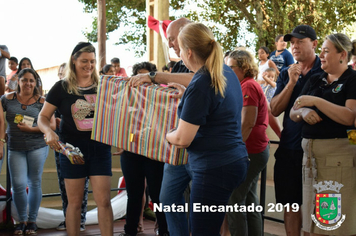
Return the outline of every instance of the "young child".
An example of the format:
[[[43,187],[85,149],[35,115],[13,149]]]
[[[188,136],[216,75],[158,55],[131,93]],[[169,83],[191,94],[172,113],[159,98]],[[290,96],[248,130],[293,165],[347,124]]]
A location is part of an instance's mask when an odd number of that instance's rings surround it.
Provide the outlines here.
[[[111,59],[111,63],[114,68],[115,72],[115,75],[118,76],[127,77],[127,75],[125,69],[120,67],[120,59],[115,57],[116,58]]]
[[[352,64],[351,65],[353,70],[356,70],[356,55],[352,55],[351,60]]]
[[[163,66],[162,71],[163,72],[167,72],[171,73],[171,72],[173,68],[176,63],[176,61],[170,61],[167,65]]]
[[[277,71],[273,68],[268,68],[263,72],[262,77],[264,81],[265,82],[261,84],[262,90],[263,90],[267,100],[268,104],[269,125],[279,138],[280,138],[281,134],[281,126],[279,121],[277,117],[275,117],[271,114],[270,103],[271,100],[274,94],[276,89]]]
[[[274,68],[276,71],[278,77],[279,73],[278,69],[276,65],[273,61],[269,60],[270,51],[269,50],[267,47],[261,47],[258,51],[258,57],[260,61],[259,64],[259,73],[257,78],[257,82],[260,84],[262,84],[265,82],[263,78],[262,79],[262,74],[269,68]]]
[[[7,76],[5,88],[5,92],[9,92],[14,91],[9,88],[8,87],[10,80],[15,81],[17,81],[17,77],[16,76],[14,77],[18,69],[17,67],[18,65],[18,59],[15,57],[10,57],[8,61],[8,67],[11,71],[12,72],[8,75]]]
[[[115,75],[115,71],[114,67],[110,64],[106,64],[99,73],[101,75]]]

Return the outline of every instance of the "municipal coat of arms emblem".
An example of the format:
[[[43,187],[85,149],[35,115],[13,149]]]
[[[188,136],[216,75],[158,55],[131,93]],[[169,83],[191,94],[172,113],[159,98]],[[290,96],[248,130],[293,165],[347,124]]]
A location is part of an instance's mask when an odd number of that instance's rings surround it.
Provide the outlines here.
[[[333,88],[332,91],[333,93],[337,93],[341,91],[343,84],[338,84],[337,87]]]
[[[343,185],[333,181],[324,181],[324,183],[320,182],[317,184],[313,185],[317,190],[315,201],[315,214],[312,214],[312,219],[318,228],[329,231],[339,228],[344,221],[347,215],[342,215],[341,208],[341,195],[339,192]],[[335,191],[337,193],[321,193],[327,190]]]

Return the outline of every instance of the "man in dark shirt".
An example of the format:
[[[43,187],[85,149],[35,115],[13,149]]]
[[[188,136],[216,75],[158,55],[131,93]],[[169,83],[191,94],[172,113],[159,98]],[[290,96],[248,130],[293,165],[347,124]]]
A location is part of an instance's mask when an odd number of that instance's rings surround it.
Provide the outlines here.
[[[193,76],[193,73],[189,73],[189,69],[185,66],[182,60],[181,60],[175,64],[173,68],[171,73],[161,72],[141,74],[131,77],[129,83],[133,86],[138,86],[144,83],[149,83],[153,82],[159,84],[166,84],[172,82],[178,83],[183,85],[186,87],[188,86]],[[178,41],[178,35],[181,28],[185,25],[192,22],[185,18],[180,18],[170,23],[167,29],[167,38],[169,43],[169,47],[173,48],[178,57],[180,56],[180,51]]]
[[[166,163],[164,169],[164,174],[161,189],[160,200],[163,206],[165,205],[170,206],[173,204],[178,205],[183,205],[185,201],[184,200],[183,194],[191,179],[189,164],[177,166],[171,165]],[[171,73],[159,72],[143,74],[139,74],[130,78],[129,83],[133,86],[138,86],[144,83],[151,82],[161,84],[165,84],[173,82],[178,83],[187,87],[189,84],[193,76],[193,72],[188,69],[182,61],[177,62],[173,68]],[[165,213],[170,236],[189,236],[188,219],[187,221],[186,213],[182,212],[167,212]],[[169,43],[169,47],[174,49],[175,53],[180,57],[180,50],[178,42],[178,35],[181,28],[192,21],[185,18],[180,18],[170,23],[167,29],[167,36]]]
[[[284,41],[291,41],[291,46],[292,54],[297,63],[290,66],[282,70],[277,81],[277,89],[270,103],[271,111],[274,116],[278,116],[284,111],[283,129],[281,135],[280,143],[275,155],[276,160],[274,168],[274,175],[276,202],[284,205],[296,203],[302,205],[302,165],[303,151],[301,145],[301,136],[302,124],[293,122],[289,116],[290,111],[296,99],[301,92],[307,80],[314,74],[322,72],[321,65],[319,57],[315,55],[315,49],[317,46],[317,39],[316,34],[313,28],[307,25],[299,25],[291,33],[284,36]],[[301,211],[295,212],[288,212],[285,207],[284,218],[286,231],[288,236],[300,235],[302,222]]]

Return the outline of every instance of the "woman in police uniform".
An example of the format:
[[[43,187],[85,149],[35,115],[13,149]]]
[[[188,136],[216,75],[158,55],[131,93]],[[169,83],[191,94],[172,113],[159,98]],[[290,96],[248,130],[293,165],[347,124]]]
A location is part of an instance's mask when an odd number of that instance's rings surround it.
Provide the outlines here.
[[[356,146],[349,142],[347,132],[354,127],[356,104],[356,72],[347,66],[351,56],[356,51],[350,40],[346,35],[338,33],[327,36],[323,44],[320,56],[321,66],[324,72],[309,79],[291,111],[290,116],[296,122],[303,121],[302,137],[303,137],[302,145],[304,153],[303,162],[303,230],[311,233],[325,235],[356,235],[356,207],[352,199],[356,193],[356,169],[354,165],[356,161]],[[341,200],[330,201],[325,194],[324,199],[316,199],[318,193],[329,194],[341,194]],[[328,202],[328,208],[323,208],[322,202]],[[334,181],[328,185],[323,181]],[[347,216],[343,222],[343,215]]]

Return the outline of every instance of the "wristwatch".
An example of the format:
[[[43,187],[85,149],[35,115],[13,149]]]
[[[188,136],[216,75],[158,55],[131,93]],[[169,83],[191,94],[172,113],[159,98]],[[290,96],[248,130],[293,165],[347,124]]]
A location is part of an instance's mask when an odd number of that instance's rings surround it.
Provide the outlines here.
[[[4,139],[0,139],[1,142],[6,143],[6,140]]]
[[[149,72],[148,76],[149,76],[153,84],[154,82],[155,84],[155,80],[154,80],[156,76],[157,73],[153,71]]]

